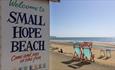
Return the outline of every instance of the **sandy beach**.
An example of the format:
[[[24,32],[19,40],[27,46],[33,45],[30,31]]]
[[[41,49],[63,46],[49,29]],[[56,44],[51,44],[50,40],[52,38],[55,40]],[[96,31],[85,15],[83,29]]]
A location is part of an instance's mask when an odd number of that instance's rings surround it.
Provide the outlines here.
[[[98,42],[93,42],[93,44],[92,48],[93,46],[92,51],[95,56],[95,63],[97,63],[103,65],[111,66],[115,67],[115,51],[111,51],[111,55],[112,57],[108,59],[104,59],[107,57],[104,57],[100,59],[98,58],[101,56],[100,51],[102,49],[93,47],[94,46],[102,46],[113,47],[114,49],[115,45],[114,44],[105,42],[106,43]],[[50,50],[54,50],[52,51],[58,53],[58,52],[60,48],[63,49],[64,53],[62,54],[68,56],[72,59],[73,53],[74,53],[73,44],[72,43],[68,43],[54,42],[50,42]]]
[[[50,62],[49,66],[50,64],[50,69],[48,70],[115,70],[115,67],[111,66],[103,65],[104,64],[93,63],[86,65],[80,64],[80,62],[71,62],[71,57],[69,56],[63,55],[65,54],[61,54],[54,52],[50,52]]]

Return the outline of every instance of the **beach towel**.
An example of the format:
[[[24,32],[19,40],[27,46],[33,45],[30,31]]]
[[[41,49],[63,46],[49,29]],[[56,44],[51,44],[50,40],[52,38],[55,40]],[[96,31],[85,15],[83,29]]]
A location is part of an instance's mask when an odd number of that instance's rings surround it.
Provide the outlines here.
[[[75,49],[76,54],[77,52],[78,57],[80,57],[81,53],[80,49],[81,48],[77,47]]]
[[[91,52],[89,48],[85,48],[84,47],[83,52],[85,58],[86,58],[86,56],[89,61],[91,57]]]

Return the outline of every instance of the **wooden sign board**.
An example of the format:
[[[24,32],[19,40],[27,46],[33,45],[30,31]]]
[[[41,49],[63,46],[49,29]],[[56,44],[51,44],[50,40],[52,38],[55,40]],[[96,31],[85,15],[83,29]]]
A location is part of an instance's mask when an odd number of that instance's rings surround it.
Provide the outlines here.
[[[1,37],[0,42],[1,40],[0,48],[1,46],[1,68],[0,70],[48,70],[48,49],[49,31],[49,1],[35,0],[1,0],[1,25],[0,23],[1,28],[0,31]]]

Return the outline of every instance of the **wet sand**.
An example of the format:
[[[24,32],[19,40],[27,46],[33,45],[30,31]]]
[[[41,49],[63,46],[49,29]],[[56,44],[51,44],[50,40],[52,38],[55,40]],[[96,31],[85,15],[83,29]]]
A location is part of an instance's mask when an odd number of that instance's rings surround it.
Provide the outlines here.
[[[55,52],[50,52],[50,69],[48,70],[115,70],[115,67],[103,65],[95,63],[93,63],[86,65],[79,65],[79,63],[77,62],[73,62],[69,61],[71,60],[71,57],[70,56],[66,56],[63,54],[62,54]]]

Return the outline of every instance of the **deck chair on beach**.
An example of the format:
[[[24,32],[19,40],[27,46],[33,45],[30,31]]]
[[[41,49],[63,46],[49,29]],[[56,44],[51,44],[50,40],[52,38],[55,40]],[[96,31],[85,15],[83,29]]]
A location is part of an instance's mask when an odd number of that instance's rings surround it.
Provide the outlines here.
[[[89,62],[90,64],[91,61],[95,61],[94,58],[94,54],[92,54],[92,43],[90,42],[82,42],[80,46],[82,49],[82,61],[85,62]]]
[[[75,47],[74,50],[74,54],[72,60],[80,60],[81,56],[81,51],[80,47]]]
[[[91,53],[92,53],[90,49],[88,48],[83,48],[83,53],[84,57],[86,60],[90,60],[91,58]]]
[[[111,58],[111,49],[110,48],[106,48],[106,57],[103,59],[106,60]]]
[[[75,50],[75,51],[79,58],[80,58],[81,54],[81,52],[80,47],[76,47]]]
[[[81,53],[81,49],[79,45],[80,43],[78,41],[77,43],[73,43],[73,46],[74,52],[72,60],[76,60],[74,61],[79,60],[80,60]]]
[[[98,59],[101,59],[105,57],[105,49],[101,49],[100,52],[100,57],[99,55]]]

